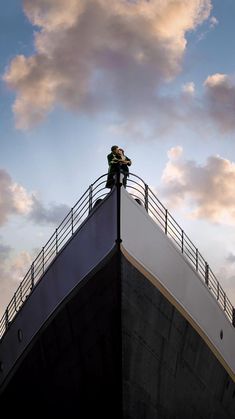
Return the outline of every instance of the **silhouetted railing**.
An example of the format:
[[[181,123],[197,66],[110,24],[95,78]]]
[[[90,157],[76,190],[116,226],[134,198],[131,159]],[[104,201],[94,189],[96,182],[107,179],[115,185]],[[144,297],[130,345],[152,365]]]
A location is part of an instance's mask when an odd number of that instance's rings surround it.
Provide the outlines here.
[[[127,189],[130,194],[143,205],[148,213],[160,227],[164,232],[176,245],[179,250],[186,258],[207,286],[209,290],[216,299],[232,324],[235,328],[235,309],[206,261],[187,235],[148,186],[140,177],[130,173],[127,183]]]
[[[50,265],[68,241],[74,234],[85,220],[96,204],[106,196],[110,192],[106,188],[107,173],[97,179],[84,193],[55,231],[34,261],[13,296],[0,322],[0,340],[12,321],[34,288]],[[148,213],[160,227],[169,238],[175,243],[179,250],[187,259],[214,296],[232,324],[235,326],[235,310],[209,266],[200,253],[182,229],[148,186],[140,177],[131,173],[127,182],[127,190],[133,198],[143,205]]]
[[[67,242],[73,235],[89,214],[95,205],[109,193],[106,187],[107,173],[101,176],[92,184],[89,187],[63,220],[33,262],[30,268],[23,279],[8,305],[4,314],[0,322],[0,340],[17,313],[20,309],[39,280],[52,262]]]

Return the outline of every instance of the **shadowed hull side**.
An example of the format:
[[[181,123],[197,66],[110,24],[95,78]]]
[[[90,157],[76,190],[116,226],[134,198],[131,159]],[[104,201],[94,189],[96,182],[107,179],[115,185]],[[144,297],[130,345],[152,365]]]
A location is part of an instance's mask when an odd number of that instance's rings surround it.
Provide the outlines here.
[[[14,412],[17,404],[24,407],[24,417],[32,417],[32,412],[27,405],[33,406],[36,414],[50,414],[54,417],[62,417],[87,418],[94,417],[99,413],[105,418],[121,419],[121,340],[120,315],[120,294],[118,276],[118,254],[113,254],[104,266],[100,265],[89,277],[85,278],[43,327],[35,338],[30,347],[19,362],[11,379],[0,398],[1,408],[6,408],[9,414]]]
[[[233,419],[235,415],[235,386],[227,373],[203,340],[188,322],[148,279],[133,266],[117,249],[113,254],[79,285],[42,328],[20,361],[0,398],[2,408],[6,407],[9,413],[16,403],[26,407],[29,404],[37,407],[37,413],[50,412],[54,415],[66,414],[70,417],[83,418],[100,415],[104,418],[147,419]],[[25,417],[32,415],[27,408],[24,412]]]
[[[122,301],[123,365],[123,405],[124,411],[123,418],[128,419],[200,419],[235,419],[235,384],[201,337],[190,324],[150,281],[124,258],[122,258]]]

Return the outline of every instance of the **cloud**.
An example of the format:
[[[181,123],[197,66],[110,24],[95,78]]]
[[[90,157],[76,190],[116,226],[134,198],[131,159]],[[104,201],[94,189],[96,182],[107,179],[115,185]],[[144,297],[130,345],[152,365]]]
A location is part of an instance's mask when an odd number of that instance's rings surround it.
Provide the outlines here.
[[[0,319],[3,314],[14,293],[18,287],[21,280],[22,280],[30,266],[32,259],[29,253],[25,251],[20,252],[17,255],[13,254],[13,249],[9,246],[0,243],[0,290],[1,288],[0,297]]]
[[[235,129],[235,84],[232,78],[225,74],[216,73],[210,76],[206,79],[204,83],[205,89],[205,109],[207,113],[222,132],[228,132]]]
[[[204,40],[208,33],[212,30],[217,26],[219,22],[217,18],[215,16],[211,16],[209,19],[208,24],[206,30],[204,30],[200,33],[199,33],[198,37],[198,41],[200,41]]]
[[[23,186],[13,181],[7,171],[0,169],[0,226],[4,225],[8,221],[11,216],[20,215],[29,219],[38,224],[59,224],[70,209],[67,205],[52,203],[46,208],[40,200],[33,193],[29,193]]]
[[[218,279],[229,299],[233,305],[234,307],[235,305],[235,267],[231,263],[228,256],[224,262],[224,263],[218,270],[218,272],[216,272],[216,276]]]
[[[14,182],[13,181],[8,173],[4,170],[0,168],[0,226],[7,222],[10,215],[28,215],[32,207],[32,198],[22,186]]]
[[[219,24],[217,23],[219,23],[217,18],[215,16],[211,16],[209,21],[210,23],[210,28],[213,29],[215,29],[213,28]]]
[[[0,262],[2,263],[6,257],[8,257],[9,252],[11,251],[11,247],[3,244],[1,242],[0,244]]]
[[[195,84],[192,82],[187,82],[189,83],[184,84],[182,89],[184,93],[188,94],[193,95],[195,91]]]
[[[183,152],[183,148],[180,146],[174,146],[176,147],[172,147],[169,151],[168,149],[167,155],[170,160],[176,160],[180,158],[182,156]]]
[[[60,223],[69,211],[70,209],[67,205],[63,204],[59,204],[53,203],[47,209],[34,195],[33,197],[33,201],[32,210],[29,215],[30,219],[34,221],[35,223],[40,224],[56,224],[56,225]]]
[[[168,200],[168,205],[172,207],[182,206],[190,208],[192,218],[205,219],[211,222],[235,225],[235,197],[234,193],[235,173],[235,163],[219,156],[209,156],[205,164],[201,166],[193,160],[186,160],[183,156],[183,151],[181,147],[177,147],[171,149],[168,153],[169,160],[162,175],[161,194]]]
[[[107,3],[107,0],[32,0],[24,0],[24,10],[31,23],[36,26],[35,41],[35,54],[29,57],[22,55],[16,56],[11,62],[4,76],[5,83],[16,92],[16,99],[13,108],[16,120],[16,126],[20,129],[27,129],[42,121],[45,117],[57,104],[76,111],[90,113],[105,111],[115,112],[123,117],[134,118],[144,114],[154,118],[167,100],[159,97],[159,87],[173,79],[181,70],[183,56],[187,45],[186,33],[195,29],[210,16],[212,6],[210,0],[153,0],[149,1],[143,0],[132,1],[128,0],[119,0]],[[165,103],[167,110],[169,103]]]
[[[234,264],[235,262],[235,255],[233,253],[229,253],[226,259],[229,263]]]
[[[170,113],[174,123],[182,123],[186,127],[191,127],[196,132],[203,133],[203,137],[214,130],[216,130],[217,135],[219,133],[223,135],[229,133],[234,132],[235,128],[235,80],[233,75],[217,73],[208,76],[203,83],[203,89],[201,95],[196,94],[195,86],[193,82],[189,82],[183,85],[182,91],[181,95],[175,96],[173,101],[169,102],[171,107],[174,111]]]

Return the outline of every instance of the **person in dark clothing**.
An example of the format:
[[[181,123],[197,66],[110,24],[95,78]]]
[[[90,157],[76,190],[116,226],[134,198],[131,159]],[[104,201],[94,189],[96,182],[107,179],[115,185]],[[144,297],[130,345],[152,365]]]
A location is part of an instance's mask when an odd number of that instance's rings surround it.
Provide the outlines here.
[[[111,189],[114,186],[115,182],[114,176],[117,172],[119,169],[119,165],[120,157],[118,154],[118,146],[115,145],[111,147],[111,153],[107,155],[107,158],[109,167],[107,180],[106,185],[106,187]]]
[[[127,179],[128,175],[129,177],[129,167],[132,163],[130,159],[124,154],[124,150],[120,148],[118,150],[118,154],[120,158],[119,164],[120,166],[121,171],[124,175],[123,181],[123,185],[126,189]]]
[[[111,189],[114,186],[115,182],[115,174],[120,170],[124,175],[123,182],[123,186],[126,187],[126,182],[129,175],[129,167],[127,167],[131,165],[131,161],[128,157],[124,155],[124,151],[117,146],[116,145],[111,147],[111,152],[107,157],[109,167],[108,176],[106,184],[106,187]]]

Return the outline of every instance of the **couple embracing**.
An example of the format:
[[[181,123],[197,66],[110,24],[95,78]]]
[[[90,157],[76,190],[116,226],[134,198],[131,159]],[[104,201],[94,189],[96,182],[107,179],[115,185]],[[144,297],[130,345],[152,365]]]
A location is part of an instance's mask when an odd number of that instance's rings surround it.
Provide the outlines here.
[[[126,187],[127,178],[129,175],[129,167],[132,163],[130,159],[124,154],[124,150],[115,145],[111,147],[111,152],[107,157],[109,167],[108,176],[106,184],[106,187],[111,189],[114,185],[115,181],[114,177],[115,173],[117,173],[120,168],[122,170],[121,171],[124,175],[123,182],[123,186]]]

